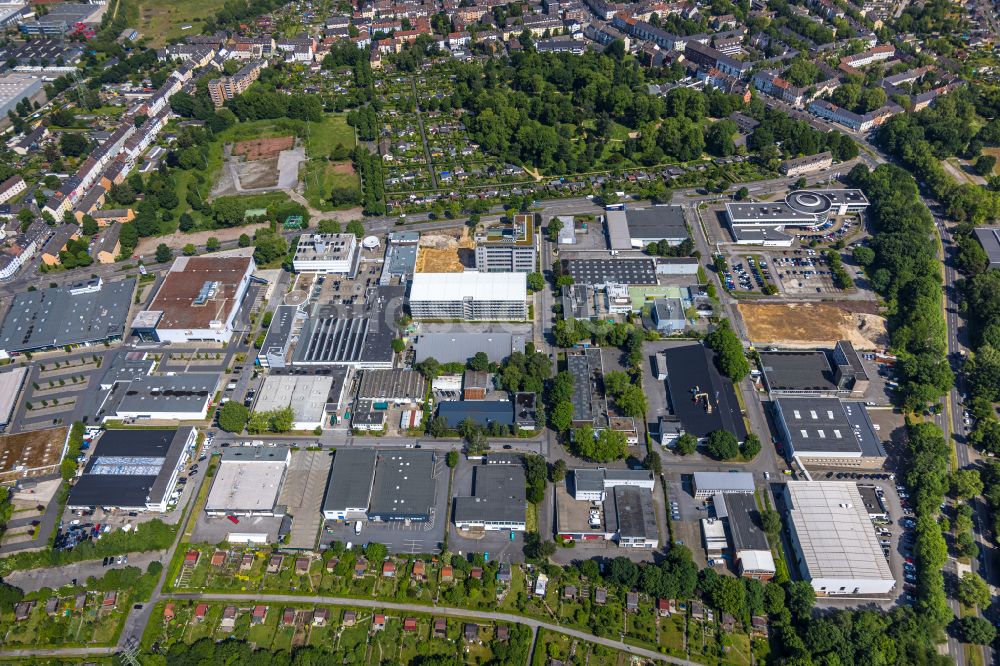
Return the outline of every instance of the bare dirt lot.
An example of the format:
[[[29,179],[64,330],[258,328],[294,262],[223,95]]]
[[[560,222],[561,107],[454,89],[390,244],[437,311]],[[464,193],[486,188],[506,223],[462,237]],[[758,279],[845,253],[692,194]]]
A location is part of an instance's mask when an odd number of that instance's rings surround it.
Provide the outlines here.
[[[244,189],[268,188],[278,186],[278,162],[279,158],[276,156],[243,163],[236,165],[240,186]]]
[[[295,139],[292,135],[284,137],[278,137],[244,141],[234,144],[232,154],[238,156],[245,156],[247,161],[253,161],[276,157],[281,151],[293,148]]]
[[[438,233],[421,236],[416,265],[416,272],[463,272],[466,268],[474,265],[474,244],[466,228],[451,230],[445,230]]]
[[[877,314],[877,304],[868,302],[845,301],[841,302],[774,304],[768,303],[739,303],[738,308],[752,342],[756,344],[775,344],[780,346],[809,348],[821,346],[832,346],[837,340],[847,339],[860,349],[871,349],[885,346],[887,342],[885,319]]]

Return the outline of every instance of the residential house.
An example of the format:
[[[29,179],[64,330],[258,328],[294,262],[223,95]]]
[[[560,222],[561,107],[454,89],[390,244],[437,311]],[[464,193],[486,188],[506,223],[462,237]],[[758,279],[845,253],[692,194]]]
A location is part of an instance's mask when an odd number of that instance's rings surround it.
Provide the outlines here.
[[[368,564],[367,560],[363,558],[359,558],[356,562],[354,568],[354,574],[353,574],[355,578],[360,578],[364,576],[366,572]]]
[[[220,567],[224,564],[226,555],[223,551],[215,551],[212,556],[210,562],[211,566],[216,567]]]
[[[357,612],[352,610],[346,610],[343,617],[342,623],[344,627],[351,627],[355,625],[357,620]]]
[[[104,594],[102,602],[102,611],[109,612],[115,608],[117,604],[117,591],[109,591]]]
[[[500,625],[496,627],[495,636],[497,640],[503,641],[507,641],[509,638],[509,625]]]
[[[283,556],[279,554],[275,554],[270,557],[267,567],[266,572],[269,573],[278,573],[281,569],[283,562]]]
[[[242,557],[240,565],[240,571],[248,571],[253,568],[254,559],[254,555],[251,553],[245,553]]]
[[[254,606],[251,615],[251,625],[259,625],[265,623],[267,615],[268,608],[267,606],[258,604]]]
[[[415,632],[417,629],[417,622],[416,618],[410,617],[406,617],[403,622],[403,631],[408,632]]]
[[[384,631],[386,624],[386,618],[384,614],[376,614],[373,616],[372,627],[372,631]]]
[[[662,617],[666,617],[670,615],[669,604],[669,600],[661,598],[657,600],[657,608],[658,614]]]
[[[297,557],[295,564],[295,574],[299,576],[307,575],[309,573],[310,561],[309,557]]]
[[[434,618],[433,624],[432,637],[437,638],[447,638],[447,622],[445,618]]]
[[[175,619],[175,605],[171,602],[165,606],[163,616],[163,621],[169,623]]]
[[[479,625],[474,623],[465,623],[464,628],[464,639],[468,642],[473,642],[478,641],[479,637]]]
[[[294,626],[295,623],[296,613],[295,609],[291,608],[285,608],[283,611],[281,621],[281,625],[286,627],[290,626]]]
[[[411,574],[413,578],[418,581],[426,581],[425,564],[422,560],[416,560],[413,564]]]
[[[769,634],[769,624],[768,617],[764,615],[756,615],[751,618],[751,633],[766,638]]]
[[[183,562],[183,567],[195,567],[200,559],[200,551],[196,550],[189,550],[185,555]]]
[[[572,585],[568,585],[564,587],[563,594],[563,600],[575,600],[577,596],[578,592],[577,587]]]
[[[46,602],[45,607],[45,611],[47,615],[52,616],[56,615],[58,610],[59,600],[57,597],[54,596],[49,598]]]
[[[19,622],[26,621],[29,617],[31,612],[34,607],[36,602],[32,601],[21,601],[16,604],[14,612],[15,620]]]
[[[638,593],[633,591],[631,591],[626,594],[626,611],[632,613],[638,612],[638,604],[639,600]]]
[[[595,588],[594,603],[598,605],[605,605],[607,601],[607,588],[601,587]]]
[[[208,604],[204,603],[199,603],[195,609],[194,618],[196,622],[201,622],[205,620],[207,614],[208,608]]]
[[[25,190],[27,186],[23,178],[19,175],[15,175],[0,183],[0,203],[5,203],[9,201]]]
[[[326,608],[318,608],[314,610],[312,618],[312,624],[315,626],[325,626],[329,623],[330,611]]]
[[[391,560],[387,560],[383,563],[382,570],[382,576],[390,578],[395,577],[396,569],[395,563]]]
[[[444,565],[441,570],[441,574],[440,578],[441,582],[451,582],[454,580],[454,576],[453,567],[449,565]]]
[[[79,238],[79,228],[74,225],[63,225],[58,227],[42,248],[41,255],[42,262],[47,266],[56,266],[61,264],[60,252],[66,249],[68,242]]]
[[[228,605],[224,608],[219,627],[221,631],[230,632],[234,630],[237,616],[237,609],[235,605]]]

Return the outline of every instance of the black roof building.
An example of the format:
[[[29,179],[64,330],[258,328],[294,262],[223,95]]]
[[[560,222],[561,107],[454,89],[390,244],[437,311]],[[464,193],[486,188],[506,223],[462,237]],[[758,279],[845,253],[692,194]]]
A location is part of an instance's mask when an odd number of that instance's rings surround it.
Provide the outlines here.
[[[174,490],[180,469],[186,457],[186,448],[193,439],[193,427],[184,427],[174,430],[108,430],[100,437],[82,475],[71,489],[67,504],[70,508],[97,507],[112,507],[131,509],[165,510],[169,496]]]
[[[436,454],[431,451],[395,451],[379,451],[376,467],[375,481],[368,513],[369,520],[386,522],[403,520],[425,522],[429,520],[435,501],[438,471]]]
[[[685,431],[701,439],[716,430],[725,430],[734,434],[739,441],[743,441],[747,433],[732,382],[718,371],[714,363],[714,353],[700,343],[667,347],[663,352],[666,361],[668,397],[673,414]]]

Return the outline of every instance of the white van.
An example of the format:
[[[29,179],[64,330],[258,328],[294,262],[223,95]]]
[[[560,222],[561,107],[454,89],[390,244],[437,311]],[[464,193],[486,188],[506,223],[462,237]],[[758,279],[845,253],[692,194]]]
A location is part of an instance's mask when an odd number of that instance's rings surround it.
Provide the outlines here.
[[[360,535],[362,528],[362,523],[359,519],[355,524],[354,529],[356,535]]]

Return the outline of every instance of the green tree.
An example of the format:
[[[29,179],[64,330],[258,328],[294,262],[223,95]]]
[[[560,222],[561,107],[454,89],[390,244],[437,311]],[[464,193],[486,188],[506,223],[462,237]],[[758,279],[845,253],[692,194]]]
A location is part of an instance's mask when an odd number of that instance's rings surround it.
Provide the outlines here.
[[[535,272],[527,274],[527,288],[532,292],[536,292],[541,291],[544,287],[544,278],[541,273]]]
[[[365,234],[364,224],[359,220],[353,220],[348,222],[346,226],[346,232],[353,234],[360,240]]]
[[[182,254],[185,256],[191,256],[196,254],[197,250],[194,244],[188,243],[182,249]]]
[[[341,225],[339,221],[327,219],[319,221],[318,226],[318,231],[323,234],[337,234],[341,233]]]
[[[579,457],[596,462],[606,462],[623,459],[629,453],[625,433],[608,429],[601,430],[595,438],[592,427],[585,426],[574,431],[573,445],[575,454]]]
[[[716,362],[721,372],[735,382],[741,381],[750,371],[749,363],[744,352],[742,344],[727,320],[722,320],[716,328],[705,339],[707,345],[716,352]]]
[[[979,616],[971,615],[957,619],[954,624],[955,632],[963,642],[981,645],[989,645],[993,643],[996,638],[996,630],[992,624],[987,620]]]
[[[211,252],[215,251],[219,249],[221,245],[220,240],[216,237],[213,236],[208,238],[206,242],[206,249]]]
[[[984,487],[983,482],[977,469],[963,469],[952,472],[950,483],[952,495],[959,500],[967,500],[982,494]]]
[[[394,338],[391,343],[391,346],[395,354],[396,353],[400,353],[406,348],[406,344],[402,339],[398,338]]]
[[[237,433],[241,432],[247,423],[249,415],[247,408],[237,402],[229,401],[219,411],[219,427],[225,431]]]
[[[155,258],[158,263],[165,263],[169,261],[173,258],[173,251],[164,243],[160,243],[157,247],[155,253]]]
[[[660,455],[655,451],[650,451],[644,459],[644,466],[652,472],[656,476],[662,475],[662,461]]]
[[[564,459],[557,459],[550,469],[549,478],[552,483],[558,483],[565,478],[567,471],[567,465]]]
[[[766,535],[773,541],[780,535],[781,527],[781,521],[779,513],[772,509],[766,509],[761,514],[761,519],[762,527]]]
[[[453,468],[456,467],[459,461],[459,456],[458,451],[454,450],[450,450],[446,455],[446,463],[449,468]]]
[[[251,247],[252,243],[252,239],[249,235],[244,233],[245,234],[241,234],[238,240],[238,246],[241,248]]]
[[[811,584],[807,581],[796,581],[788,584],[786,588],[787,607],[793,618],[798,622],[803,624],[807,622],[811,614],[812,608],[815,602],[816,596],[815,592]]]
[[[683,455],[689,455],[693,454],[697,451],[698,443],[698,438],[690,433],[684,433],[677,440],[675,449],[678,454]]]
[[[572,423],[573,413],[573,404],[566,400],[557,403],[550,414],[550,418],[553,428],[561,433],[566,432],[570,427]]]
[[[964,604],[971,607],[977,607],[984,609],[990,605],[991,599],[991,595],[988,584],[977,574],[968,570],[962,576],[959,581],[956,597]]]
[[[716,430],[709,434],[706,445],[706,449],[710,455],[720,460],[732,460],[736,458],[740,455],[739,443],[735,435],[725,430]]]
[[[488,355],[484,352],[480,351],[475,354],[470,360],[468,365],[470,369],[475,371],[484,372],[488,370],[490,364]]]
[[[752,460],[760,453],[762,446],[760,438],[755,433],[749,433],[744,442],[741,451],[742,457],[746,460]]]

